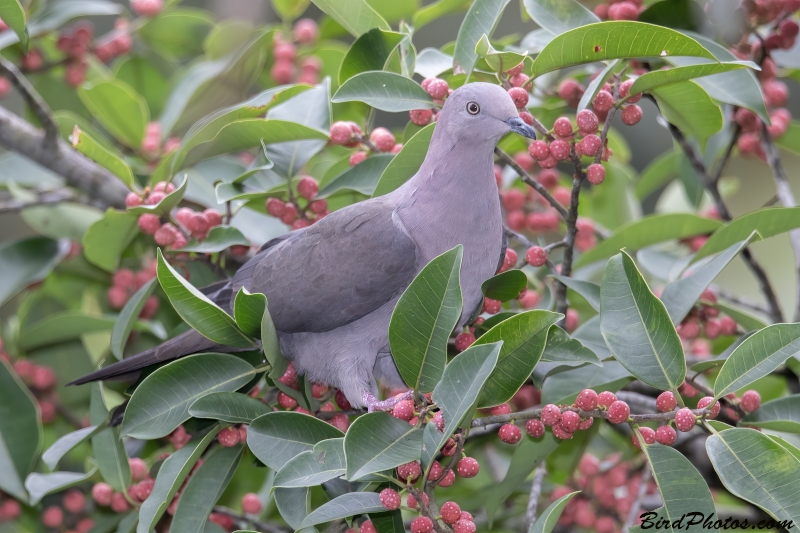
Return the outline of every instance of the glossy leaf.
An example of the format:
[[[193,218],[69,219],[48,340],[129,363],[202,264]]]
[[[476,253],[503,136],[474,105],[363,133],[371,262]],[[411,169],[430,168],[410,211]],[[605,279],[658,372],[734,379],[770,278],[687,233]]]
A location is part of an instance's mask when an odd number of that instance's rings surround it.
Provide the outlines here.
[[[556,363],[564,365],[575,366],[590,363],[599,366],[603,366],[596,354],[590,349],[583,345],[578,339],[572,338],[560,327],[553,325],[549,330],[545,347],[539,363]]]
[[[652,160],[640,175],[635,187],[636,196],[639,200],[643,200],[675,177],[677,173],[676,168],[677,161],[679,157],[678,153],[674,151],[670,151],[662,154]]]
[[[694,256],[694,261],[721,251],[731,246],[735,243],[746,239],[755,230],[764,239],[787,232],[800,226],[800,207],[786,208],[780,207],[762,209],[748,213],[735,219],[715,231],[709,238],[704,245]]]
[[[57,472],[45,474],[35,472],[30,474],[25,481],[25,488],[30,495],[29,504],[33,506],[37,505],[46,495],[58,492],[82,483],[89,479],[95,473],[96,469],[91,469],[88,473],[70,472]]]
[[[484,34],[477,43],[475,48],[475,52],[480,58],[484,59],[490,68],[497,72],[505,72],[521,64],[524,60],[526,55],[514,52],[502,51],[497,51],[491,44],[487,36]]]
[[[711,261],[697,268],[689,268],[685,276],[666,285],[663,290],[660,298],[666,307],[674,324],[679,324],[686,316],[705,290],[713,281],[742,250],[754,240],[758,240],[757,232],[753,232],[747,239],[730,247]]]
[[[69,246],[61,247],[57,241],[46,237],[37,236],[23,239],[0,243],[0,270],[3,274],[0,278],[0,306],[5,303],[32,282],[39,281],[46,277],[67,253]]]
[[[164,513],[175,495],[201,456],[220,430],[220,426],[215,426],[202,437],[195,437],[188,443],[165,459],[158,471],[152,493],[143,503],[140,508],[140,518],[136,533],[150,533]]]
[[[523,0],[523,4],[527,13],[538,26],[556,36],[567,31],[589,24],[600,22],[600,20],[595,14],[575,0]]]
[[[748,426],[753,426],[778,431],[796,433],[800,433],[800,395],[793,395],[772,400],[761,405],[758,410],[748,414],[742,419],[742,423]]]
[[[158,279],[163,289],[176,311],[184,321],[204,336],[215,342],[220,344],[246,348],[255,346],[253,340],[239,330],[234,319],[180,276],[164,259],[159,248],[158,253]]]
[[[665,241],[713,232],[722,226],[722,222],[686,213],[652,215],[624,225],[617,229],[609,238],[602,241],[596,247],[581,255],[575,266],[582,266],[614,255],[624,248],[631,250],[638,249]],[[748,233],[715,251],[720,251],[736,242],[746,239],[750,232]]]
[[[370,71],[358,74],[347,80],[337,91],[330,101],[335,103],[359,101],[383,111],[396,112],[433,107],[433,102],[429,94],[424,91],[418,83],[399,74],[390,72]]]
[[[775,144],[781,148],[796,155],[800,155],[800,122],[796,121],[791,121],[787,130],[782,136],[774,140]]]
[[[527,277],[520,269],[514,269],[498,274],[484,282],[481,286],[482,291],[485,297],[492,299],[503,301],[507,301],[515,299],[519,296],[520,292],[526,288],[528,283]]]
[[[395,190],[417,173],[426,157],[435,126],[434,122],[426,126],[419,131],[408,140],[398,154],[392,159],[384,170],[373,192],[372,197],[381,196]]]
[[[575,495],[580,493],[580,491],[576,491],[558,498],[547,507],[536,520],[529,530],[529,533],[550,533],[555,527],[564,509],[569,502]]]
[[[208,253],[213,253],[220,252],[236,245],[241,246],[250,246],[250,241],[244,236],[240,230],[235,227],[222,225],[212,228],[202,242],[193,242],[180,249],[185,252]]]
[[[75,149],[107,170],[116,176],[130,189],[138,189],[131,168],[124,160],[121,154],[117,153],[108,148],[103,146],[76,125],[71,136],[71,144]]]
[[[497,364],[502,344],[498,342],[493,344],[474,345],[460,354],[448,364],[443,376],[433,392],[432,399],[439,407],[445,422],[444,432],[439,432],[433,423],[428,425],[423,437],[422,463],[428,471],[439,450],[453,432],[459,427],[466,416],[473,411],[482,389]]]
[[[94,425],[71,432],[61,437],[48,448],[41,456],[42,460],[51,471],[55,470],[60,460],[76,446],[80,444],[97,432],[101,426]]]
[[[329,424],[312,416],[294,412],[273,412],[262,416],[254,420],[248,429],[247,442],[250,449],[257,458],[272,469],[279,470],[291,459],[300,453],[314,449],[314,444],[327,439],[334,439],[343,437],[342,432]]]
[[[151,48],[159,50],[164,54],[176,58],[184,58],[203,52],[203,42],[213,26],[213,20],[209,13],[199,9],[187,8],[179,8],[164,12],[150,19],[143,25],[139,31],[142,40]]]
[[[344,494],[324,504],[310,513],[302,522],[301,527],[304,528],[338,519],[360,514],[385,511],[385,508],[381,502],[377,493],[371,492],[351,492],[353,493]]]
[[[202,533],[208,516],[230,482],[242,456],[243,447],[241,444],[233,447],[222,447],[218,449],[205,460],[198,470],[194,472],[182,492],[173,519],[171,530],[175,533]]]
[[[447,342],[462,313],[462,298],[460,286],[460,275],[463,247],[459,245],[435,258],[421,270],[400,298],[393,312],[389,328],[389,342],[395,363],[404,381],[418,392],[430,392],[440,380],[445,369]]]
[[[704,89],[692,81],[684,81],[665,85],[650,89],[650,93],[655,97],[660,111],[665,119],[680,129],[685,133],[695,137],[703,146],[709,137],[721,129],[723,124],[723,119],[721,110]]]
[[[309,514],[310,508],[311,488],[284,488],[280,487],[275,489],[274,494],[276,505],[281,516],[293,529],[299,530],[304,519]]]
[[[357,37],[367,32],[373,28],[378,28],[387,31],[391,29],[389,25],[365,0],[312,0],[317,7],[347,30],[352,35]]]
[[[612,21],[586,25],[561,33],[548,44],[537,57],[533,66],[533,75],[538,76],[547,72],[581,64],[607,60],[643,57],[693,56],[716,60],[712,54],[695,40],[669,28],[631,21]],[[646,35],[647,39],[637,38],[642,35]]]
[[[734,392],[767,375],[790,358],[800,353],[800,324],[773,324],[753,334],[734,350],[721,369],[714,384],[714,397],[719,398],[729,393]]]
[[[121,142],[131,148],[139,149],[145,134],[145,129],[150,120],[150,114],[146,103],[143,98],[128,85],[120,80],[111,79],[88,84],[78,89],[78,94],[84,104],[105,129]]]
[[[389,31],[383,31],[377,28],[373,28],[359,37],[351,46],[342,62],[339,72],[338,80],[340,85],[350,78],[362,72],[383,70],[392,52],[404,37],[401,33]]]
[[[554,275],[553,277],[583,297],[596,311],[600,312],[600,286],[592,282],[559,275]]]
[[[260,337],[262,318],[266,309],[266,295],[259,293],[251,294],[246,288],[241,287],[235,296],[233,308],[234,313],[234,317],[238,327],[245,333],[253,337]]]
[[[422,449],[423,430],[386,413],[376,412],[361,416],[350,426],[344,439],[344,450],[346,458],[347,479],[351,481],[358,480],[370,474],[394,468],[402,464],[419,459]]]
[[[116,320],[114,316],[105,316],[87,315],[80,312],[68,312],[62,313],[55,313],[40,321],[22,330],[20,341],[20,347],[24,349],[29,350],[78,338],[84,334],[110,330],[114,327]],[[149,330],[143,322],[138,322],[134,324],[134,330],[145,331]]]
[[[681,341],[671,321],[666,307],[650,290],[627,252],[622,252],[609,260],[603,274],[600,295],[601,300],[600,323],[601,331],[606,343],[616,358],[629,372],[642,381],[661,390],[677,391],[677,387],[684,381],[686,366]]]
[[[478,403],[481,408],[498,405],[511,399],[528,378],[541,357],[546,343],[549,328],[562,318],[562,314],[541,310],[533,310],[518,314],[498,324],[481,336],[473,345],[484,345],[502,341],[503,344],[494,370],[484,386]]]
[[[0,489],[24,502],[29,498],[22,482],[33,469],[40,454],[43,438],[40,413],[35,400],[26,386],[7,362],[0,360],[0,470],[4,473],[0,478]]]
[[[274,482],[274,487],[308,487],[315,486],[330,480],[343,476],[346,471],[346,462],[343,442],[341,438],[323,440],[317,443],[312,450],[300,453],[286,463],[276,475]]]
[[[713,465],[723,484],[731,493],[760,507],[777,520],[791,520],[797,523],[800,518],[800,500],[796,497],[800,488],[800,461],[784,448],[762,433],[749,429],[739,429],[733,428],[711,435],[706,441],[706,449]]]
[[[133,294],[120,312],[119,316],[115,322],[112,331],[110,346],[112,354],[116,357],[117,360],[122,360],[125,346],[137,320],[148,299],[152,294],[157,284],[157,279],[153,278],[142,286]]]
[[[491,35],[503,12],[510,0],[475,0],[469,8],[459,29],[455,44],[453,65],[455,74],[466,73],[468,80],[479,58],[475,50],[477,44],[483,35]]]
[[[26,17],[24,9],[18,0],[0,0],[0,20],[3,20],[6,26],[16,33],[24,49],[27,50],[29,37],[26,22]]]
[[[666,519],[672,521],[677,518],[690,513],[700,513],[704,516],[711,516],[716,512],[711,493],[704,478],[686,457],[672,447],[657,444],[651,445],[642,445],[642,449],[649,462],[653,477],[657,484],[662,497],[663,507],[656,509],[657,517],[650,518],[648,522],[655,522],[660,519]],[[711,530],[718,532],[718,528],[705,527],[701,524],[695,524],[690,526],[663,528],[667,531],[706,531]],[[647,523],[630,530],[638,532],[647,530]]]
[[[602,367],[588,365],[558,373],[547,378],[542,389],[542,404],[551,403],[559,404],[572,402],[580,391],[587,388],[591,388],[598,392],[607,391],[616,392],[632,380],[633,376],[621,365],[615,361],[604,361]]]
[[[97,461],[100,472],[104,480],[114,489],[118,491],[126,490],[131,481],[131,472],[127,454],[123,443],[120,438],[119,427],[107,427],[92,437],[92,450]],[[104,424],[107,420],[109,411],[106,403],[103,383],[96,382],[91,384],[90,415],[90,422],[96,425]]]
[[[388,154],[375,154],[355,166],[350,167],[323,186],[319,192],[316,198],[327,198],[342,191],[353,191],[368,196],[372,196],[379,181],[383,173],[395,156]]]
[[[418,29],[427,24],[445,15],[453,12],[461,8],[465,8],[467,4],[462,0],[438,0],[422,8],[415,13],[413,19],[413,26]]]
[[[660,86],[671,84],[726,72],[748,68],[757,69],[757,65],[749,61],[734,61],[736,62],[712,63],[714,62],[672,68],[664,70],[658,70],[644,74],[635,80],[628,93],[633,95],[649,91]]]
[[[189,418],[189,408],[198,398],[214,392],[234,391],[249,382],[255,374],[255,369],[248,363],[242,359],[232,355],[215,353],[204,353],[181,358],[158,369],[143,380],[130,398],[120,430],[123,435],[144,439],[155,439],[169,434],[179,425]]]
[[[436,77],[452,69],[453,65],[453,57],[435,48],[425,48],[417,55],[415,67],[415,72],[426,78]]]
[[[273,411],[265,403],[260,400],[238,392],[215,392],[204,396],[193,402],[188,410],[191,417],[213,419],[235,424],[249,424],[256,418]]]
[[[72,19],[80,17],[95,16],[117,15],[122,12],[123,7],[110,1],[98,0],[78,1],[57,3],[43,7],[30,21],[28,25],[28,33],[30,37],[37,37],[56,30]],[[19,36],[14,32],[4,32],[0,37],[0,49],[5,48],[19,42]]]

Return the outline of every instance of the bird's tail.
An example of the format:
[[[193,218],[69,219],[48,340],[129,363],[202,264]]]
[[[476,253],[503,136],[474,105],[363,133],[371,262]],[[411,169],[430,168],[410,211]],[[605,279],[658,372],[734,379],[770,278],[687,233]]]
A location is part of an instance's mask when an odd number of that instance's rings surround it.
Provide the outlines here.
[[[95,381],[125,376],[141,370],[146,367],[176,359],[183,356],[220,347],[215,343],[194,330],[190,330],[155,347],[95,371],[72,382],[67,385],[79,385]]]

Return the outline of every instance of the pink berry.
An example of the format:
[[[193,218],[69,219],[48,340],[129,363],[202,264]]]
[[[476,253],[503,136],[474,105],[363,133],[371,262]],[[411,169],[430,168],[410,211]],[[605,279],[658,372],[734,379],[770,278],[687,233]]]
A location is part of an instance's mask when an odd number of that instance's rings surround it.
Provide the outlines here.
[[[294,74],[294,65],[292,61],[286,60],[276,60],[271,69],[270,70],[270,76],[272,80],[279,84],[286,84],[291,82]]]
[[[580,143],[581,149],[583,155],[592,157],[596,155],[600,149],[602,144],[600,139],[597,135],[593,134],[588,134],[583,137]]]
[[[448,524],[454,524],[461,519],[461,510],[458,504],[454,502],[446,502],[441,506],[440,511],[443,520]]]
[[[594,185],[598,185],[602,184],[605,178],[606,171],[602,164],[596,163],[592,163],[587,169],[587,178],[590,183]]]
[[[608,421],[613,424],[619,424],[625,422],[628,418],[630,414],[630,409],[627,403],[622,401],[617,400],[608,407]]]
[[[558,171],[554,169],[542,169],[536,177],[537,181],[544,187],[550,191],[558,186],[559,180],[560,175]]]
[[[158,216],[153,214],[144,214],[139,217],[138,222],[138,226],[142,232],[148,235],[154,235],[158,230],[161,226],[160,220]]]
[[[107,295],[110,307],[113,309],[120,309],[124,306],[128,299],[128,295],[126,291],[123,287],[117,286],[113,286],[107,291]]]
[[[667,391],[660,393],[656,400],[656,406],[659,412],[668,412],[674,410],[677,405],[677,401],[674,395],[671,391]]]
[[[513,87],[508,90],[508,93],[517,109],[524,109],[527,105],[529,99],[528,92],[524,89],[520,87]]]
[[[527,250],[525,255],[526,261],[530,264],[535,267],[540,267],[546,264],[547,258],[547,254],[543,247],[537,246],[533,246]]]
[[[566,101],[571,107],[577,107],[585,91],[584,87],[574,79],[569,78],[562,81],[558,89],[558,97]]]
[[[466,520],[474,522],[474,518],[472,514],[466,511],[462,511],[461,515],[461,519],[464,520]]]
[[[600,90],[595,96],[592,102],[593,108],[597,111],[601,113],[605,113],[609,111],[613,105],[613,95],[609,91],[605,90]]]
[[[476,526],[473,521],[462,518],[456,522],[453,526],[454,533],[476,533]]]
[[[411,419],[414,415],[414,402],[410,400],[402,400],[395,405],[392,412],[393,416],[399,419],[407,421]]]
[[[122,513],[128,511],[130,508],[130,504],[122,493],[114,493],[111,499],[111,510],[117,513]]]
[[[635,80],[626,80],[620,85],[620,89],[619,93],[621,98],[626,98],[629,94],[630,88],[633,84]],[[637,102],[641,99],[641,93],[637,93],[637,94],[630,97],[627,101],[629,104],[633,104]]]
[[[360,163],[364,161],[367,157],[367,152],[361,151],[357,151],[350,156],[349,162],[350,166],[355,166]]]
[[[317,40],[319,32],[318,23],[314,20],[309,18],[305,18],[297,21],[294,26],[293,31],[295,40],[303,44],[312,44]]]
[[[370,135],[370,141],[382,152],[389,152],[394,148],[396,141],[395,137],[385,128],[375,128]]]
[[[455,341],[455,346],[458,351],[461,352],[467,349],[471,345],[475,342],[476,338],[474,334],[470,332],[463,332],[456,336]]]
[[[441,474],[441,465],[437,462],[432,463],[431,473],[429,478],[433,479],[437,479]],[[415,509],[419,509],[419,503],[416,499],[412,493],[407,496],[407,501],[406,503],[409,508]],[[422,493],[422,498],[426,506],[429,504],[429,499],[427,494]],[[439,470],[437,474],[434,476],[434,466],[438,466]]]
[[[268,198],[266,202],[266,209],[268,213],[272,216],[277,218],[281,218],[285,214],[286,210],[286,205],[283,201],[278,198]]]
[[[463,457],[457,464],[456,470],[459,476],[466,478],[471,478],[476,476],[479,472],[480,466],[477,460],[473,458],[469,457]]]
[[[770,107],[782,107],[788,102],[789,91],[787,85],[784,83],[775,79],[772,79],[765,82],[762,87],[766,104]]]
[[[677,438],[677,434],[674,428],[670,426],[660,426],[655,433],[656,442],[663,445],[669,446],[673,444]]]
[[[590,389],[585,389],[580,392],[576,398],[575,402],[575,406],[582,410],[587,411],[591,411],[597,407],[598,395],[594,390]]]
[[[553,426],[552,429],[553,435],[557,438],[561,440],[568,440],[572,438],[574,434],[569,432],[559,423]]]
[[[553,426],[557,424],[560,420],[562,415],[559,407],[553,404],[546,404],[542,409],[540,417],[542,423],[546,426]]]
[[[398,476],[410,483],[413,483],[421,474],[421,467],[418,461],[413,461],[399,466],[397,469]]]
[[[577,113],[576,122],[578,127],[582,134],[592,134],[598,132],[598,118],[595,113],[588,109],[585,109]]]
[[[524,111],[520,110],[519,113],[519,117],[527,124],[531,126],[533,126],[533,118],[532,114],[527,111]]]
[[[612,392],[608,391],[604,391],[598,394],[598,406],[604,407],[608,408],[613,402],[617,401],[617,396]]]
[[[373,521],[367,520],[360,525],[360,533],[377,533],[377,530],[372,522]]]
[[[521,190],[514,188],[501,192],[501,198],[504,209],[509,212],[521,209],[524,207],[526,200],[525,195]]]
[[[80,513],[84,510],[85,504],[85,499],[84,494],[79,490],[73,489],[68,491],[64,494],[63,501],[64,508],[68,511],[75,514]]]
[[[618,21],[623,20],[634,21],[638,19],[639,13],[638,7],[633,2],[623,1],[609,6],[608,17],[611,20]]]
[[[213,228],[222,224],[222,217],[219,212],[213,209],[206,209],[203,213],[209,223],[209,227]]]
[[[641,120],[642,116],[642,109],[637,105],[634,104],[625,106],[622,110],[621,119],[625,125],[632,126],[636,124]]]
[[[196,212],[191,217],[187,226],[187,228],[193,237],[198,238],[204,238],[210,229],[208,219],[201,213]]]
[[[564,140],[558,139],[550,142],[550,153],[556,160],[560,161],[564,161],[570,157],[570,144]]]
[[[125,203],[126,207],[134,207],[142,205],[143,201],[141,197],[135,192],[131,192],[126,196]]]
[[[432,520],[428,517],[424,516],[420,516],[411,521],[411,533],[431,533],[433,530],[433,524]]]
[[[563,430],[569,433],[574,433],[577,429],[580,423],[580,417],[577,412],[571,411],[565,411],[561,416],[560,425]]]
[[[510,444],[517,444],[521,439],[522,434],[520,429],[516,425],[512,424],[505,424],[499,429],[498,434],[499,438],[504,442]]]
[[[582,457],[578,465],[578,469],[581,474],[588,477],[596,475],[600,470],[600,463],[598,459],[593,454],[586,453]]]
[[[499,312],[502,308],[502,303],[501,301],[488,298],[484,298],[484,304],[483,309],[485,313],[491,314],[495,314]]]
[[[573,128],[569,118],[567,117],[559,117],[554,123],[553,130],[555,134],[559,137],[564,138],[571,137]],[[551,150],[552,148],[552,142],[551,144]]]
[[[698,409],[705,408],[709,407],[713,402],[713,407],[711,407],[708,417],[712,419],[716,418],[720,411],[721,407],[719,401],[715,402],[714,401],[713,397],[708,396],[701,398],[698,402],[697,407]]]
[[[153,17],[159,14],[163,8],[163,0],[131,0],[131,9],[136,13],[144,17]]]
[[[112,487],[106,483],[101,482],[95,484],[92,489],[92,496],[94,500],[98,505],[103,506],[109,506],[111,502],[113,491]]]
[[[445,98],[448,94],[449,88],[448,84],[445,80],[437,78],[433,78],[427,85],[425,89],[431,97],[435,100],[441,100]]]
[[[146,478],[148,474],[148,469],[145,461],[140,458],[131,458],[128,460],[131,473],[131,477],[133,481],[140,481]]]
[[[696,417],[689,408],[680,408],[676,413],[675,418],[675,422],[676,426],[679,431],[686,432],[691,431],[694,426],[696,421]]]
[[[740,404],[741,407],[745,412],[750,413],[758,410],[761,403],[761,399],[760,395],[757,391],[753,390],[747,390],[742,396]]]
[[[242,509],[245,513],[250,514],[256,514],[260,513],[263,507],[261,502],[258,496],[254,493],[248,493],[243,496],[242,501]]]
[[[233,427],[227,427],[222,430],[218,433],[217,438],[220,443],[223,447],[231,447],[235,446],[239,443],[240,437],[239,433],[237,429]]]
[[[169,223],[165,223],[157,230],[154,236],[155,242],[160,246],[168,246],[172,245],[175,241],[177,237],[175,228]]]
[[[62,523],[64,518],[62,508],[55,506],[51,506],[46,508],[42,514],[42,522],[46,527],[51,528],[58,528]]]
[[[353,137],[353,131],[349,123],[345,121],[337,121],[332,124],[330,130],[330,140],[332,144],[345,145],[351,142]]]
[[[31,378],[31,384],[34,389],[41,391],[48,390],[54,386],[56,382],[56,374],[51,368],[44,366],[35,366]]]
[[[581,421],[581,422],[578,427],[578,430],[585,430],[590,428],[593,424],[594,419],[593,417],[589,417]]]
[[[409,112],[411,122],[418,126],[424,126],[430,123],[433,116],[433,113],[431,109],[416,109]]]
[[[727,335],[736,335],[738,327],[734,319],[728,316],[725,316],[720,319],[720,323],[722,334]]]
[[[550,147],[546,141],[540,140],[534,140],[528,147],[528,151],[531,156],[540,161],[547,159],[550,155]]]
[[[307,200],[313,199],[316,195],[319,189],[317,181],[313,178],[309,176],[304,176],[300,178],[297,186],[298,194],[302,197]]]
[[[520,63],[520,64],[511,69],[507,70],[506,72],[507,76],[512,77],[517,75],[521,73],[524,67],[524,63]],[[786,32],[781,32],[784,33]]]
[[[10,94],[11,90],[11,84],[9,80],[4,77],[0,77],[0,100],[6,97]]]
[[[450,470],[440,482],[439,480],[438,486],[445,488],[452,486],[456,479],[454,470]]]
[[[545,431],[545,427],[543,423],[539,420],[535,419],[531,419],[526,422],[526,431],[531,437],[535,438],[539,438],[543,436]]]
[[[513,87],[521,87],[526,84],[529,78],[525,73],[521,73],[510,77],[509,81]]]
[[[400,508],[401,504],[401,498],[399,494],[396,490],[389,488],[384,488],[379,494],[379,498],[384,507],[388,510],[396,510]]]
[[[656,435],[655,431],[648,427],[643,426],[639,428],[639,432],[640,432],[645,443],[649,445],[655,443],[656,439]],[[635,433],[632,436],[633,443],[637,448],[641,448],[639,439]]]

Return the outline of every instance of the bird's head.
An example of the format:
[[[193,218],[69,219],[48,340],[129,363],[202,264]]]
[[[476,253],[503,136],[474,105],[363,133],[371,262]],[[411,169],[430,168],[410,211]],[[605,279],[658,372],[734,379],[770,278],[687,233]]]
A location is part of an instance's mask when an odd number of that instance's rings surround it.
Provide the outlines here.
[[[506,133],[514,132],[532,139],[536,139],[535,130],[521,119],[518,111],[507,91],[501,87],[490,83],[470,83],[455,90],[447,99],[437,120],[437,129],[444,125],[450,135],[457,138],[486,140],[495,143]]]

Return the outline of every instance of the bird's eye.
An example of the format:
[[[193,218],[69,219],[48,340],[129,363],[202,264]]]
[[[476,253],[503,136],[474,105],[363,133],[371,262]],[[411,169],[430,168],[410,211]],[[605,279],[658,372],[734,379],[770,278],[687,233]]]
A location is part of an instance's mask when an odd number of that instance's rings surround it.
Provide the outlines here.
[[[480,106],[475,102],[469,102],[466,107],[467,110],[469,114],[474,115],[478,114],[480,111]]]

